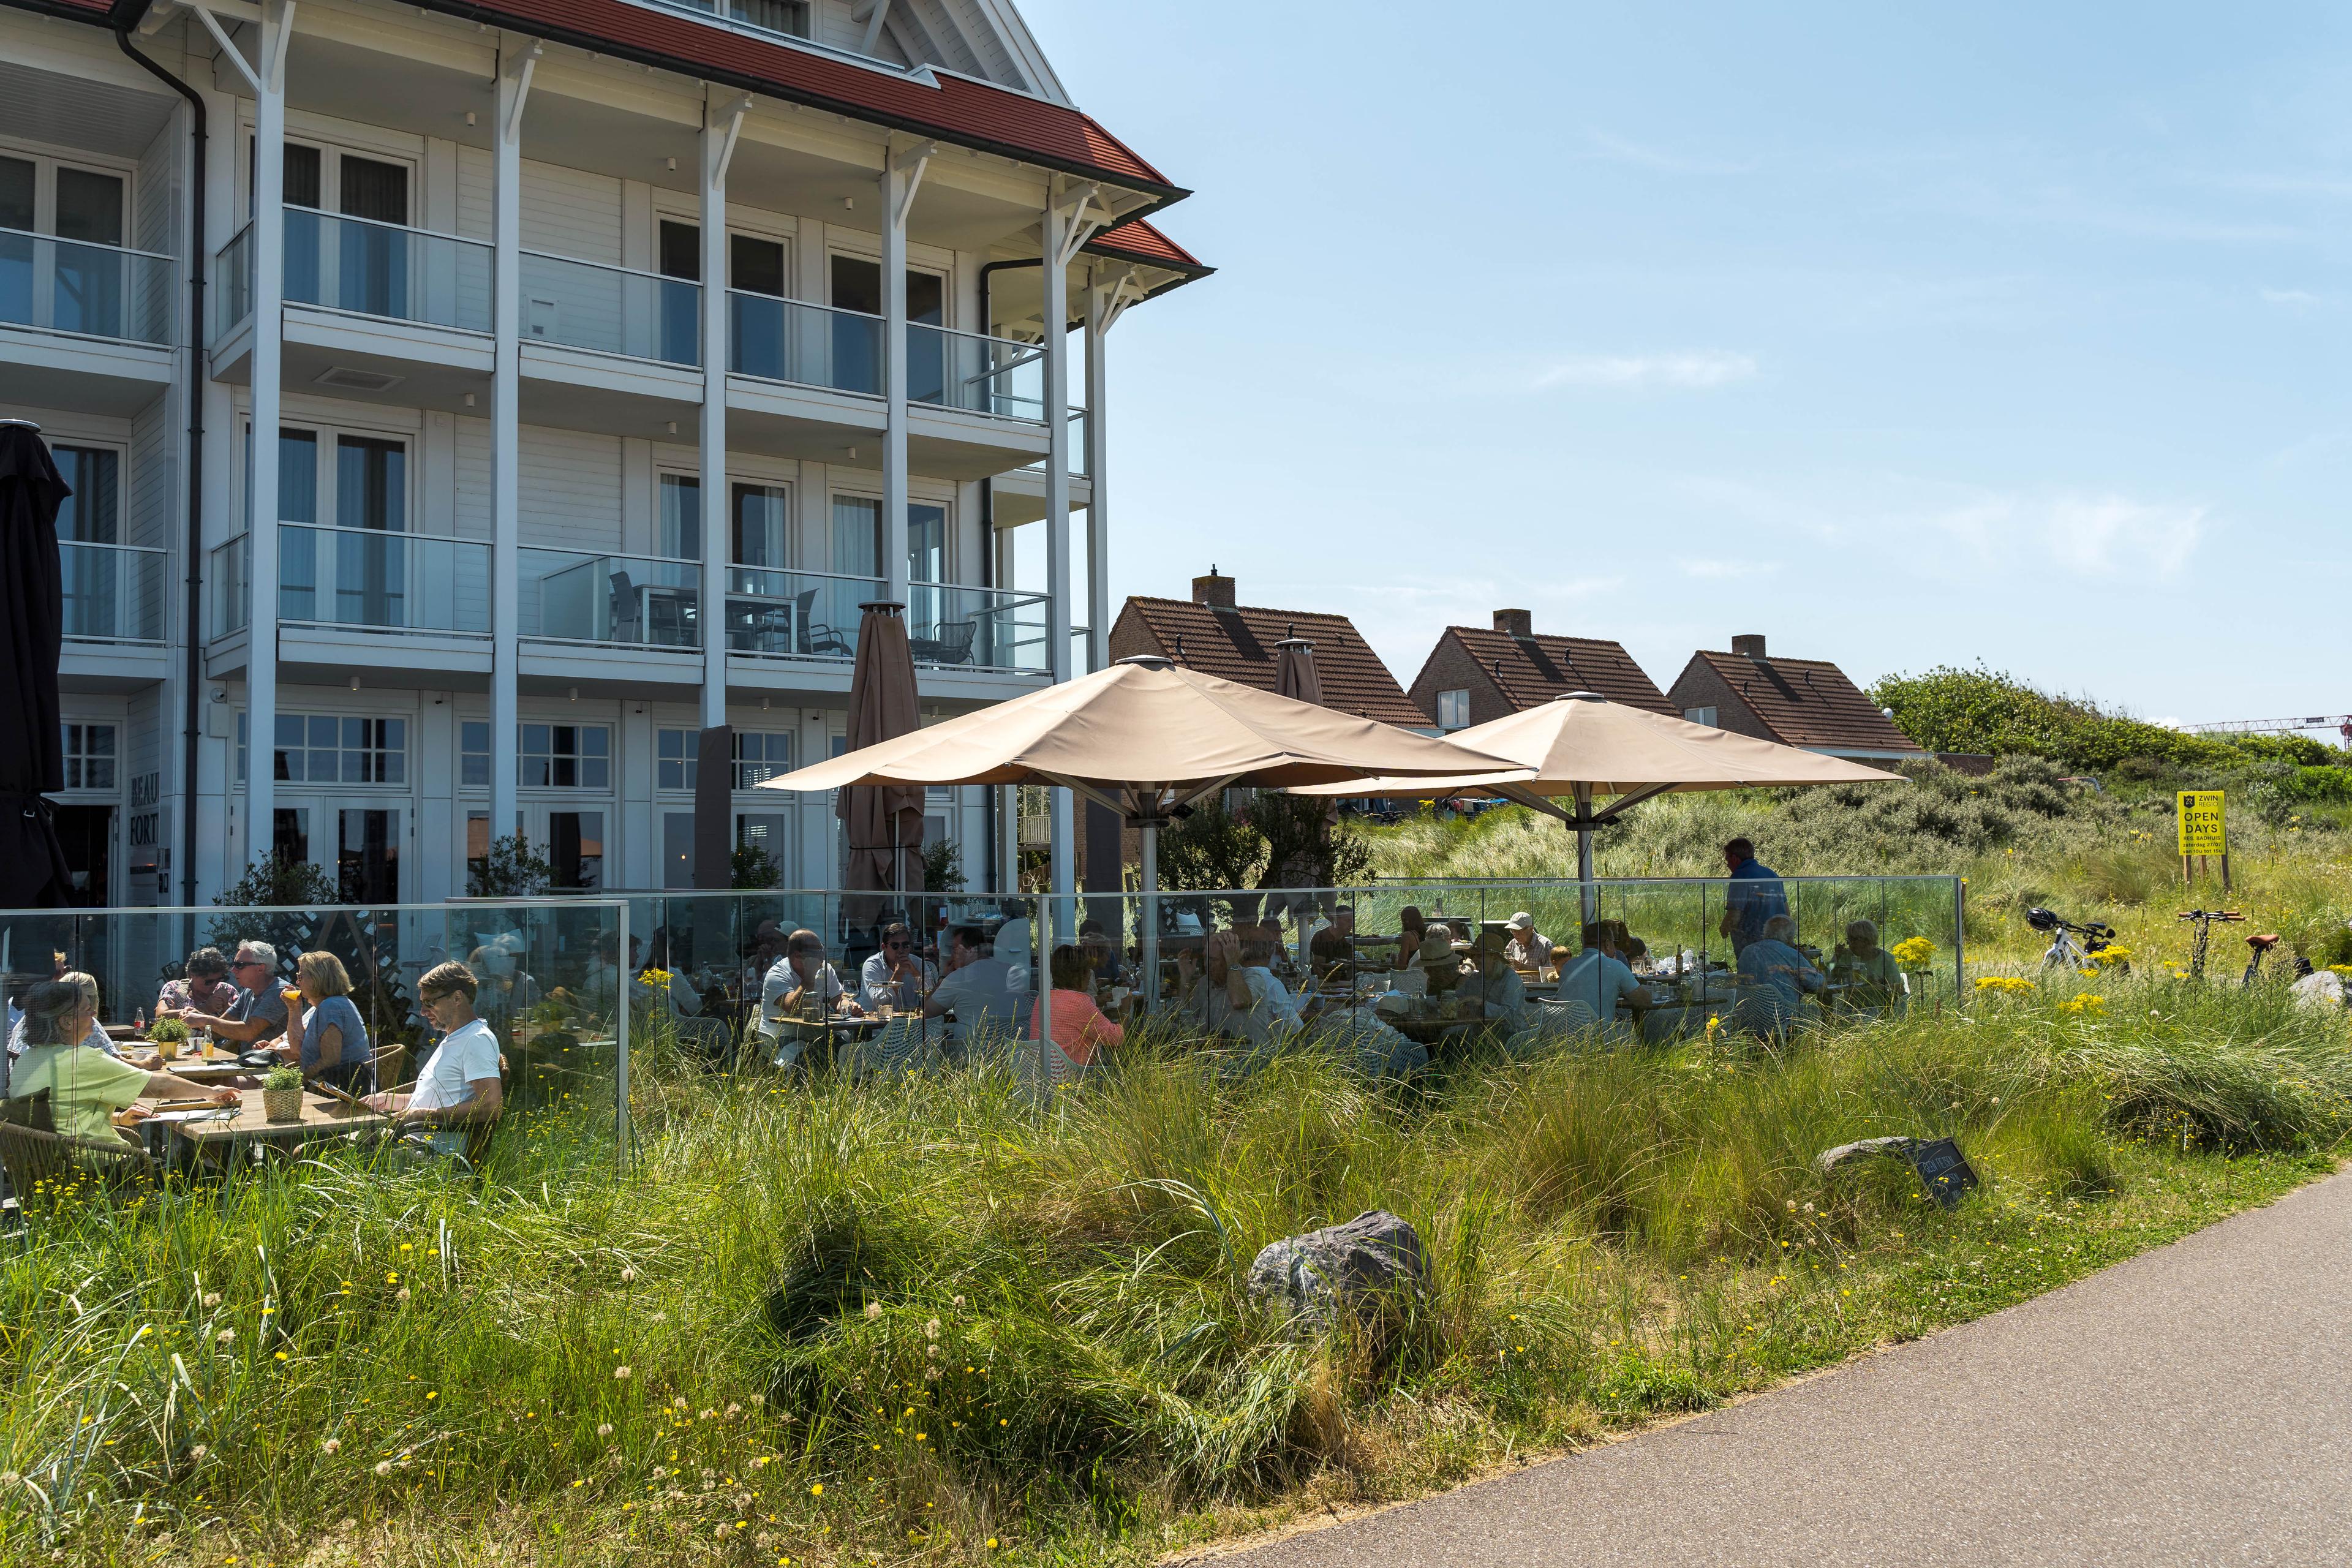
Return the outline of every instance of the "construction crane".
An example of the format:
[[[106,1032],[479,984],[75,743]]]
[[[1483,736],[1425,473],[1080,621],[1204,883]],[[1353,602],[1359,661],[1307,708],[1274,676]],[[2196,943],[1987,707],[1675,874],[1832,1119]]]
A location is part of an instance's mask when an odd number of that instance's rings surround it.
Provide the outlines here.
[[[2352,744],[2352,715],[2334,715],[2288,719],[2232,721],[2190,725],[2191,732],[2205,734],[2287,734],[2330,728],[2335,728],[2348,744]]]

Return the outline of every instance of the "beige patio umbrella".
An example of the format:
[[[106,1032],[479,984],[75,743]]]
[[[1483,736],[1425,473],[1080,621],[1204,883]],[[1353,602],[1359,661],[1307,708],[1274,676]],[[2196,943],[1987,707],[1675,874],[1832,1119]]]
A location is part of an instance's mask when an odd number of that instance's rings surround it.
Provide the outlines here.
[[[1900,774],[1610,701],[1597,693],[1579,691],[1447,736],[1454,743],[1509,760],[1514,771],[1443,778],[1388,776],[1294,788],[1294,793],[1324,795],[1443,796],[1462,789],[1485,789],[1558,817],[1578,834],[1579,880],[1592,883],[1591,834],[1642,801],[1671,792],[1875,782],[1906,782]],[[1573,797],[1572,812],[1556,803],[1557,796]],[[1601,796],[1614,797],[1597,810],[1593,802]]]
[[[761,788],[801,792],[867,786],[1056,784],[1117,812],[1141,831],[1143,892],[1157,894],[1157,831],[1174,811],[1232,786],[1293,787],[1379,775],[1531,776],[1504,757],[1215,678],[1154,656],[1139,656],[1099,671],[768,780]],[[1145,920],[1145,974],[1157,975],[1157,920]]]

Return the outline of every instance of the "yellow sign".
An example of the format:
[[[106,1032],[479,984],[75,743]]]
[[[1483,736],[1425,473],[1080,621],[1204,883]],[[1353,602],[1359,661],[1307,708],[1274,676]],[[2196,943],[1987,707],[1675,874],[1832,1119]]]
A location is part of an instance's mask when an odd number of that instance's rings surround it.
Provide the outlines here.
[[[2224,855],[2227,851],[2224,821],[2224,791],[2181,791],[2178,796],[2179,853],[2183,857]]]

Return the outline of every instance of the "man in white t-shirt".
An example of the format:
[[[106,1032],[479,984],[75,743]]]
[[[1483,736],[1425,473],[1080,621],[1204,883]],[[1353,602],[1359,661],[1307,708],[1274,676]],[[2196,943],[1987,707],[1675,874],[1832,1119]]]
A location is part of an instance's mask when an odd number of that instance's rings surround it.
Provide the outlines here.
[[[463,1153],[469,1127],[496,1121],[503,1109],[499,1043],[489,1026],[474,1012],[479,982],[463,963],[450,962],[431,968],[417,983],[421,1011],[444,1036],[419,1071],[412,1092],[375,1094],[366,1099],[372,1109],[391,1113],[395,1130],[424,1133],[436,1153]]]

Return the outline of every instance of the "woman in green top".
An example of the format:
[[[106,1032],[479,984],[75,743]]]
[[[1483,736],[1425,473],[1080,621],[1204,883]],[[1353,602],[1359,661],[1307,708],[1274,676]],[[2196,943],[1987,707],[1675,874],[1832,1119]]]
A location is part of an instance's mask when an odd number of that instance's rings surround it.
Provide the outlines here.
[[[53,1126],[60,1135],[105,1142],[117,1140],[111,1117],[141,1099],[189,1098],[235,1105],[235,1089],[209,1089],[166,1073],[145,1071],[83,1043],[96,1026],[100,1002],[98,984],[89,973],[71,972],[32,987],[25,998],[25,1028],[27,1048],[8,1077],[10,1098],[25,1098],[47,1089]]]

